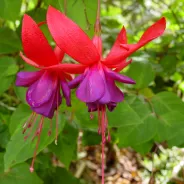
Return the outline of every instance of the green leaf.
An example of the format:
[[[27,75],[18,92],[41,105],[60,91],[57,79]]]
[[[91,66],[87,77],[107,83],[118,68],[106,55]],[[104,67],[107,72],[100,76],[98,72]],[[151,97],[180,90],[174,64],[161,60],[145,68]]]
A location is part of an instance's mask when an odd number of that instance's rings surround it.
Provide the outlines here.
[[[36,129],[38,128],[38,124],[40,120],[40,117],[38,117],[34,127],[32,133],[26,141],[24,141],[24,136],[29,134],[28,133],[31,129],[26,130],[29,131],[24,135],[22,134],[23,128],[22,128],[24,124],[22,122],[17,125],[16,129],[13,134],[10,141],[7,146],[5,156],[4,158],[5,162],[5,170],[9,169],[9,168],[18,163],[20,163],[32,157],[34,152],[37,140],[37,138],[33,141],[32,142],[32,138],[35,134]],[[48,119],[44,119],[44,123],[41,135],[40,143],[39,144],[38,153],[48,146],[51,142],[52,143],[55,138],[55,131],[56,127],[54,122],[52,128],[52,132],[51,136],[48,136],[48,132],[50,129],[50,122]],[[59,134],[63,128],[65,124],[65,120],[64,116],[59,117]],[[21,107],[17,113],[21,114],[21,109],[23,113],[24,111],[25,110]],[[23,116],[22,119],[27,117],[27,111],[24,118]],[[53,118],[53,122],[57,121],[55,120],[57,119]]]
[[[8,28],[0,28],[0,54],[11,54],[17,52],[19,52],[20,51],[22,47],[21,48],[21,43],[20,39],[16,33],[16,32],[13,31]]]
[[[153,143],[154,142],[150,141],[142,144],[132,146],[134,150],[135,150],[143,155],[147,154],[151,149],[153,147]]]
[[[96,18],[97,8],[97,1],[85,0],[69,0],[71,1],[67,1],[67,16],[71,18],[73,20],[79,25],[80,25],[83,30],[90,36],[93,36],[94,32],[94,26]],[[47,5],[51,5],[63,12],[64,10],[64,0],[59,0],[55,1],[49,0],[45,0],[45,1]]]
[[[160,93],[159,93],[153,97],[151,101],[155,110],[155,111],[158,115],[162,115],[166,113],[176,111],[176,112],[180,112],[181,114],[183,113],[184,105],[184,104],[179,97],[175,96],[177,95],[171,92],[162,92]]]
[[[12,115],[10,119],[10,123],[9,127],[10,133],[12,136],[13,134],[21,123],[22,126],[24,122],[25,123],[31,114],[31,110],[29,106],[25,104],[20,104],[16,110]]]
[[[90,146],[97,145],[101,143],[101,136],[96,132],[88,131],[84,131],[83,134],[82,140],[82,144],[85,146]]]
[[[21,4],[22,4],[22,0],[1,0],[0,3],[0,17],[4,19],[14,21],[18,19],[20,14]]]
[[[127,75],[136,81],[136,85],[134,85],[134,87],[140,89],[140,88],[144,88],[148,87],[149,84],[154,80],[155,74],[151,64],[148,62],[140,62],[134,61],[130,66],[130,67],[126,73]]]
[[[8,127],[6,124],[0,123],[0,147],[5,148],[10,138],[10,135]]]
[[[86,104],[85,106],[85,103],[78,101],[80,100],[75,99],[75,100],[72,104],[72,109],[75,116],[74,118],[74,122],[76,122],[79,127],[83,129],[97,131],[98,127],[98,125],[97,112],[92,113],[93,118],[91,120],[90,116],[90,112],[89,114]]]
[[[16,74],[18,72],[19,68],[16,64],[17,63],[14,64],[9,66],[5,72],[5,77],[11,76]]]
[[[15,77],[14,75],[17,70],[17,68],[16,63],[14,59],[10,57],[1,57],[0,60],[0,75],[1,81],[0,94],[1,94],[8,89],[12,82],[14,81]],[[15,71],[12,71],[12,67],[13,69]]]
[[[160,63],[163,68],[163,70],[164,74],[168,74],[166,75],[174,73],[176,70],[177,59],[176,55],[167,55],[163,57],[160,61]]]
[[[183,114],[184,104],[181,100],[181,99],[177,97],[174,93],[168,92],[161,92],[154,96],[151,101],[152,106],[159,120],[158,129],[156,140],[157,141],[161,142],[162,141],[168,141],[169,146],[179,145],[184,143],[183,139],[181,136],[181,132],[183,132],[184,124],[184,116]]]
[[[119,143],[120,147],[133,146],[137,145],[142,144],[151,140],[155,135],[157,131],[157,127],[158,121],[152,112],[147,103],[137,97],[135,97],[130,100],[126,100],[130,103],[125,102],[118,104],[118,106],[113,112],[108,114],[108,118],[109,124],[112,127],[118,127],[117,134],[118,140],[119,138]]]
[[[73,177],[73,175],[63,168],[57,168],[55,173],[53,173],[53,179],[52,183],[55,184],[80,184],[80,182],[77,178]]]
[[[14,90],[17,97],[19,99],[24,103],[28,103],[26,101],[26,96],[27,88],[23,87],[18,87],[20,86],[16,87],[18,86],[14,86]]]
[[[68,169],[72,160],[75,158],[76,158],[77,144],[78,132],[79,131],[68,124],[66,124],[64,129],[62,133],[63,134],[60,134],[57,145],[54,144],[50,145],[50,149],[54,152],[59,159],[65,166]]]
[[[4,154],[2,153],[0,153],[0,178],[1,184],[12,184],[10,183],[17,184],[33,184],[31,183],[37,184],[41,184],[43,183],[40,178],[35,174],[37,173],[30,173],[28,164],[24,163],[23,164],[19,164],[15,166],[6,172],[4,172],[3,161]]]

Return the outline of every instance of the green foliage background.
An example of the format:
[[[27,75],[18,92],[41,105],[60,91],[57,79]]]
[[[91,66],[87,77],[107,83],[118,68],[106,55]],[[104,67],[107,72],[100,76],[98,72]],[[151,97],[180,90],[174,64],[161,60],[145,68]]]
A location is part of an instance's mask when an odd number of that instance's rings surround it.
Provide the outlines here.
[[[184,34],[184,14],[183,10],[184,4],[184,0],[165,0],[161,1],[155,0],[105,0],[100,4],[102,5],[101,12],[102,34],[104,51],[104,55],[108,53],[118,33],[124,24],[125,28],[126,26],[129,43],[135,43],[140,37],[144,30],[161,17],[165,16],[167,20],[167,28],[164,35],[131,56],[133,63],[122,72],[137,81],[135,86],[126,85],[120,86],[125,93],[125,100],[120,104],[114,112],[108,113],[109,125],[112,129],[113,140],[111,144],[116,144],[121,148],[130,146],[140,153],[145,154],[149,152],[155,143],[166,143],[169,148],[175,146],[184,147],[184,104],[182,101],[184,98]],[[84,135],[81,143],[85,146],[99,144],[100,140],[97,131],[97,121],[96,117],[91,121],[84,104],[78,102],[76,98],[73,99],[72,108],[68,108],[63,105],[60,110],[60,128],[59,126],[60,135],[57,147],[53,142],[55,137],[54,132],[56,127],[53,127],[53,133],[50,137],[46,136],[49,129],[49,122],[45,121],[41,141],[39,148],[39,154],[36,161],[35,173],[31,174],[29,170],[30,159],[33,154],[36,142],[31,142],[31,138],[24,142],[24,137],[22,134],[22,127],[24,123],[29,117],[31,112],[25,101],[25,88],[17,88],[14,84],[17,72],[21,70],[35,70],[26,64],[19,58],[19,53],[22,49],[21,42],[21,25],[22,17],[25,12],[30,15],[38,22],[44,21],[48,5],[52,5],[58,9],[63,10],[63,0],[0,0],[0,77],[1,81],[0,86],[0,184],[44,183],[51,183],[70,184],[81,183],[70,172],[70,163],[79,159],[77,155],[77,140],[79,130],[83,130]],[[93,35],[93,27],[96,14],[97,2],[90,0],[67,0],[67,15],[80,25],[91,38]],[[54,167],[51,158],[53,154],[64,164],[65,168]],[[46,26],[43,26],[42,29],[52,45],[54,44]],[[65,61],[70,61],[67,57]]]

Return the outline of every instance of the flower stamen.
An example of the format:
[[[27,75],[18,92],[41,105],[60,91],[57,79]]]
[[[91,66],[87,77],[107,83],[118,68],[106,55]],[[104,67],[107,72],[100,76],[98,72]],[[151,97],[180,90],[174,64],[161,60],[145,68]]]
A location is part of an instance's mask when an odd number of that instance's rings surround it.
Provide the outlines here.
[[[41,134],[43,126],[44,120],[44,116],[42,116],[40,122],[38,130],[36,132],[36,136],[37,134],[38,138],[35,149],[32,161],[30,168],[30,172],[33,172],[34,170],[34,164],[36,157],[38,149],[38,148],[40,141]]]
[[[30,129],[28,133],[24,138],[25,142],[30,135],[31,135],[32,131],[37,119],[37,115],[36,112],[32,123]]]

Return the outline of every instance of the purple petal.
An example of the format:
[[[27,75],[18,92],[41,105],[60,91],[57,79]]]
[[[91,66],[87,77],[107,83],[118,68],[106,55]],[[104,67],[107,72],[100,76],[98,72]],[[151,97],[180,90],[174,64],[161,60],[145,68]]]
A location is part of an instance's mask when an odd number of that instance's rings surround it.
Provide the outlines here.
[[[90,112],[97,111],[98,107],[97,109],[97,103],[89,103],[85,104],[88,106],[88,112]]]
[[[57,78],[53,78],[49,73],[45,71],[44,73],[39,80],[32,84],[28,89],[26,96],[27,101],[30,106],[34,107],[38,107],[42,105],[44,103],[48,102],[55,91],[58,85]]]
[[[110,87],[112,86],[109,86],[107,79],[106,79],[104,75],[104,81],[105,87],[104,96],[103,94],[102,98],[99,99],[99,103],[102,104],[106,104],[110,102],[111,100],[111,96],[109,88]]]
[[[68,83],[69,88],[72,89],[76,88],[84,78],[84,74],[80,74],[82,75],[79,75],[74,79]]]
[[[114,80],[116,80],[123,83],[131,84],[135,84],[136,82],[132,79],[126,76],[122,75],[118,73],[108,69],[107,67],[105,70],[105,74],[112,78]]]
[[[116,102],[114,103],[120,102],[124,100],[124,95],[120,89],[116,86],[115,82],[111,79],[110,79],[107,81],[108,85],[109,92],[111,96],[111,102]]]
[[[71,106],[71,94],[70,89],[67,82],[63,80],[62,82],[61,80],[61,86],[63,94],[64,98],[65,96],[67,106]]]
[[[112,102],[108,104],[107,103],[107,107],[111,113],[113,110],[114,110],[117,105],[116,103]]]
[[[108,76],[106,74],[106,80],[105,91],[104,95],[99,101],[100,104],[107,104],[111,102],[119,102],[123,101],[124,97],[123,93],[121,91],[116,85],[113,79],[112,79]]]
[[[85,102],[94,102],[98,100],[104,95],[105,87],[104,79],[98,66],[93,66],[95,67],[90,68],[87,74],[84,79],[81,83],[79,87],[76,92],[77,97],[82,101]]]
[[[60,93],[60,89],[58,87],[56,90],[55,88],[55,92],[52,95],[48,102],[45,103],[38,107],[32,107],[31,109],[35,112],[51,119],[52,119],[53,115],[54,117],[54,112],[60,104],[61,104],[62,100]]]
[[[37,80],[39,79],[42,74],[42,73],[41,71],[31,72],[24,72],[22,71],[17,74],[16,82],[16,86],[19,86],[28,87],[32,84]]]

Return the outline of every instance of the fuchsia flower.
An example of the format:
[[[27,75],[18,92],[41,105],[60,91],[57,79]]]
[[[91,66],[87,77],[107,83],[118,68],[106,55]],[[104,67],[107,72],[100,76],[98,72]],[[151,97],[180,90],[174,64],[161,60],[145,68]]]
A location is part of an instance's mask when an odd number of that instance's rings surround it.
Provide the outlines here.
[[[134,52],[149,42],[163,34],[166,24],[165,18],[162,18],[146,30],[140,39],[137,44],[128,44],[127,42],[126,31],[124,27],[119,34],[110,52],[105,59],[102,56],[102,42],[100,37],[97,32],[92,41],[90,39],[83,31],[79,26],[60,12],[52,7],[50,7],[47,14],[47,21],[49,29],[55,41],[60,48],[70,56],[77,61],[85,66],[86,68],[84,73],[78,76],[72,81],[69,84],[70,88],[77,88],[76,94],[79,99],[87,104],[89,112],[94,111],[105,111],[106,107],[111,111],[116,107],[117,103],[122,101],[124,98],[124,96],[120,89],[116,86],[115,81],[123,83],[131,84],[135,84],[135,81],[127,77],[117,73],[127,66],[131,61],[126,62],[126,58]]]
[[[35,151],[34,156],[30,170],[33,171],[33,167],[36,154],[45,117],[50,118],[52,124],[52,119],[56,110],[56,140],[57,142],[58,126],[58,108],[62,100],[62,96],[65,98],[67,106],[71,106],[70,93],[70,89],[67,81],[72,79],[70,75],[66,72],[73,73],[73,69],[76,74],[77,70],[79,73],[84,70],[84,67],[80,65],[75,65],[75,69],[72,64],[60,64],[64,56],[64,52],[58,47],[53,50],[42,32],[39,27],[33,19],[26,14],[23,19],[22,32],[22,39],[23,49],[26,56],[21,53],[20,54],[23,60],[27,63],[39,69],[39,71],[29,72],[22,71],[17,74],[16,86],[28,87],[26,98],[27,102],[30,106],[33,112],[30,117],[28,121],[25,123],[23,132],[24,134],[29,127],[30,131],[26,137],[25,135],[25,139],[27,139],[31,131],[37,120],[38,114],[41,115],[40,123],[37,129],[33,138],[38,137],[37,145]],[[51,130],[49,130],[48,134],[51,135]],[[62,91],[62,95],[61,97],[60,88]]]
[[[127,77],[117,73],[127,66],[131,61],[126,62],[127,57],[128,57],[134,52],[148,43],[154,39],[162,35],[164,31],[166,26],[166,22],[165,18],[162,18],[146,30],[140,39],[136,44],[127,44],[126,29],[123,27],[118,36],[110,52],[105,59],[102,56],[102,43],[100,35],[99,21],[97,18],[95,35],[92,41],[87,35],[86,35],[80,27],[62,13],[50,6],[47,15],[47,23],[50,31],[55,41],[60,48],[66,53],[78,62],[85,66],[85,72],[78,76],[72,81],[69,84],[70,88],[77,88],[76,95],[81,101],[85,102],[88,107],[88,112],[98,111],[99,121],[99,132],[102,136],[102,161],[103,163],[103,157],[104,145],[106,137],[106,131],[108,124],[106,112],[106,107],[111,111],[116,107],[117,103],[123,101],[124,96],[120,89],[116,86],[115,82],[117,81],[123,83],[131,84],[135,84],[135,81]],[[104,173],[102,172],[102,183],[104,183]],[[102,163],[102,170],[104,166]]]

